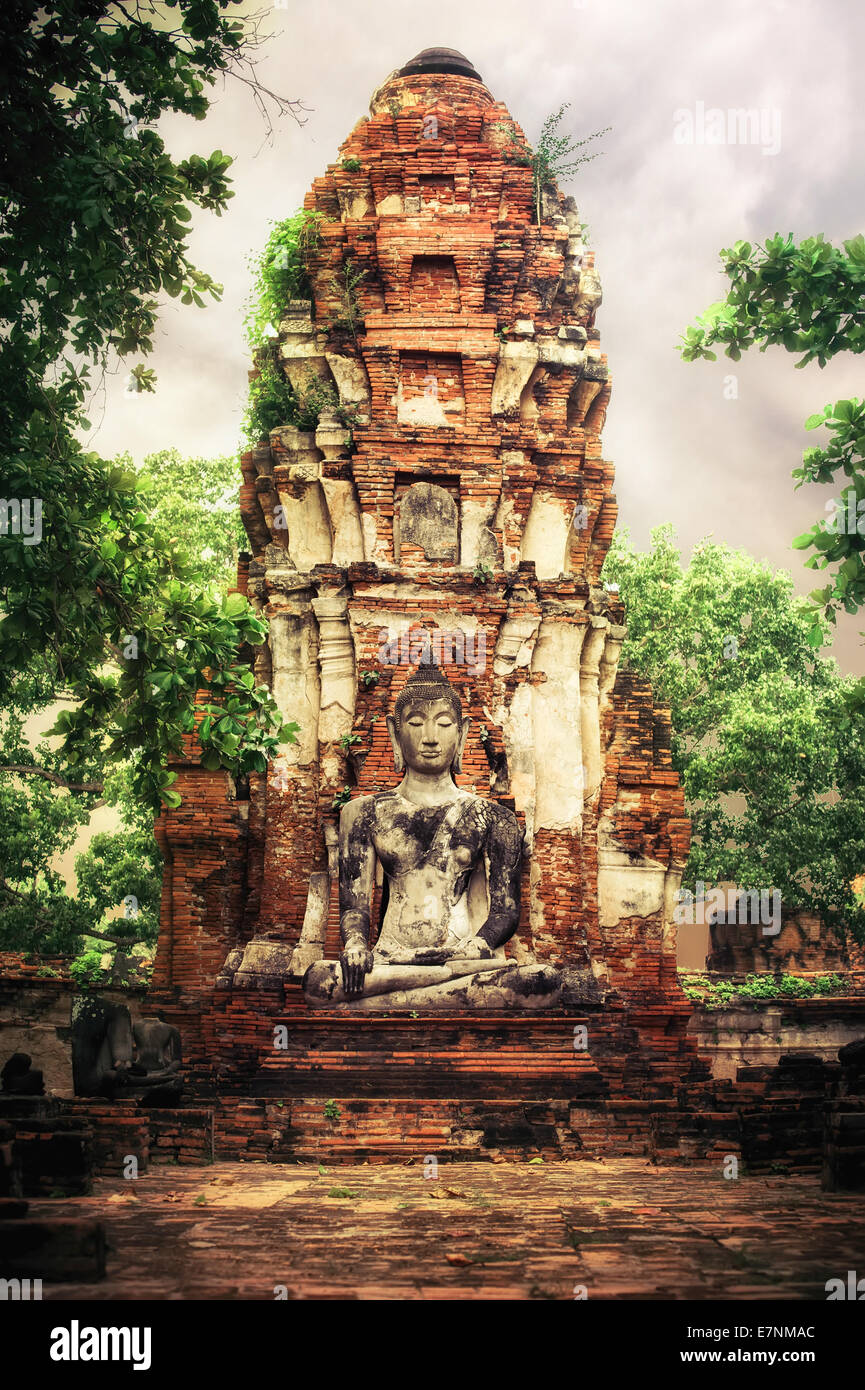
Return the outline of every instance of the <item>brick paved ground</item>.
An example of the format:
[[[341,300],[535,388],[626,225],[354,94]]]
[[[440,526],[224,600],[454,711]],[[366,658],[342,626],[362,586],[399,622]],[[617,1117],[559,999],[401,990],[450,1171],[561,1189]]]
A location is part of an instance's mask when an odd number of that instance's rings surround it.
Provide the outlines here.
[[[315,1167],[226,1164],[192,1168],[157,1167],[134,1183],[100,1179],[94,1197],[63,1202],[63,1214],[101,1215],[107,1224],[110,1246],[108,1279],[98,1284],[53,1285],[46,1298],[137,1299],[273,1299],[275,1285],[285,1285],[289,1299],[572,1299],[579,1283],[593,1299],[821,1299],[826,1280],[865,1267],[865,1212],[860,1196],[823,1194],[813,1177],[746,1177],[730,1182],[713,1169],[658,1168],[640,1159],[548,1164],[441,1164],[438,1181],[424,1180],[423,1165],[340,1167],[322,1173]],[[57,1212],[58,1202],[33,1202],[32,1213]]]

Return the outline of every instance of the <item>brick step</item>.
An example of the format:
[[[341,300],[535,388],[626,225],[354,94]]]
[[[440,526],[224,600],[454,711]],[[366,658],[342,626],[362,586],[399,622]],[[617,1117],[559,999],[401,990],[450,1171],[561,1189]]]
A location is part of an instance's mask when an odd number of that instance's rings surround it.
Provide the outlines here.
[[[368,1069],[337,1067],[325,1069],[299,1067],[279,1072],[260,1071],[235,1090],[219,1089],[222,1098],[252,1092],[274,1101],[280,1099],[286,1102],[305,1097],[328,1099],[339,1094],[351,1098],[371,1100],[490,1100],[517,1100],[539,1104],[546,1099],[584,1101],[626,1092],[640,1103],[675,1099],[679,1083],[646,1081],[643,1085],[624,1087],[599,1071],[543,1071],[515,1073],[500,1073],[482,1069],[472,1070],[421,1068],[389,1068],[386,1061]]]
[[[350,1166],[366,1163],[381,1164],[397,1162],[405,1163],[414,1158],[420,1164],[417,1148],[359,1147],[336,1151],[331,1147],[294,1149],[290,1154],[282,1155],[275,1151],[267,1154],[265,1161],[274,1164],[308,1163],[325,1165],[329,1167]],[[585,1153],[578,1149],[562,1149],[539,1151],[529,1150],[497,1151],[496,1157],[524,1162],[526,1158],[541,1157],[548,1161],[577,1160],[593,1161],[598,1155]],[[488,1150],[454,1147],[443,1151],[439,1150],[434,1155],[439,1163],[492,1162],[493,1158]]]
[[[619,1153],[642,1155],[650,1153],[652,1103],[632,1101],[630,1110],[611,1110],[604,1102],[592,1101],[581,1107],[566,1100],[547,1102],[484,1099],[392,1100],[337,1096],[334,1101],[338,1114],[331,1120],[324,1114],[325,1101],[308,1097],[281,1105],[264,1096],[238,1107],[225,1100],[215,1122],[215,1151],[218,1159],[236,1160],[249,1159],[278,1163],[304,1162],[421,1161],[426,1155],[489,1159],[497,1154],[516,1159],[538,1156],[556,1159]]]
[[[133,1100],[107,1101],[100,1098],[76,1098],[66,1104],[71,1113],[84,1119],[92,1128],[92,1167],[97,1174],[122,1176],[127,1173],[129,1158],[136,1158],[139,1172],[144,1172],[151,1163],[172,1163],[186,1164],[209,1162],[212,1156],[213,1124],[212,1107],[142,1108]]]
[[[522,1034],[519,1040],[497,1038],[482,1048],[475,1039],[422,1036],[413,1046],[386,1045],[384,1032],[364,1034],[363,1039],[345,1034],[346,1046],[339,1047],[331,1035],[322,1044],[308,1036],[311,1025],[299,1030],[302,1036],[291,1036],[288,1050],[271,1052],[248,1083],[264,1093],[289,1096],[337,1089],[346,1095],[390,1097],[420,1096],[443,1099],[451,1094],[522,1099],[565,1098],[621,1092],[650,1097],[671,1096],[686,1076],[692,1077],[696,1057],[682,1054],[637,1057],[620,1047],[616,1051],[574,1050],[573,1023],[569,1018],[554,1041]],[[352,1019],[354,1036],[359,1031]]]
[[[579,1078],[566,1073],[559,1076],[546,1072],[501,1075],[472,1071],[383,1071],[379,1068],[366,1073],[335,1068],[331,1070],[312,1071],[300,1070],[286,1077],[259,1076],[254,1087],[263,1094],[288,1100],[300,1096],[319,1096],[326,1099],[338,1093],[360,1099],[447,1099],[457,1095],[462,1099],[516,1099],[538,1103],[546,1099],[577,1099],[603,1095],[607,1088],[599,1073]]]

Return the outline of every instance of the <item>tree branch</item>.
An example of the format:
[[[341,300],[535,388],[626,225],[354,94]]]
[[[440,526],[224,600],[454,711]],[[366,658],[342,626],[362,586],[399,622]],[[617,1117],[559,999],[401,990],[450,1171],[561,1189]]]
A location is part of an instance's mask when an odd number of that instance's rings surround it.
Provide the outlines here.
[[[109,934],[88,928],[81,934],[119,946],[124,945],[134,945],[145,940],[144,935],[120,937]]]
[[[58,786],[71,791],[82,792],[100,792],[104,790],[104,781],[75,783],[67,780],[60,775],[38,765],[22,764],[0,764],[0,773],[6,772],[40,776]]]

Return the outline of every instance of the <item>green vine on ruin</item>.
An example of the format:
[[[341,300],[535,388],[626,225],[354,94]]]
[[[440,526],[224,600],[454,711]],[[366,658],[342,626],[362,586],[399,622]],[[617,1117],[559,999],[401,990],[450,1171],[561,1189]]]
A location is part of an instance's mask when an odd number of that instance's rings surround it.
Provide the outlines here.
[[[573,173],[584,164],[591,161],[604,151],[596,151],[591,154],[582,152],[585,146],[612,130],[609,126],[577,141],[572,136],[559,133],[559,126],[570,103],[566,102],[544,119],[536,146],[532,147],[520,140],[512,126],[509,130],[512,162],[531,168],[533,179],[533,195],[536,223],[540,227],[544,188]]]
[[[279,353],[278,326],[290,299],[312,299],[312,286],[308,269],[308,257],[319,245],[323,214],[303,208],[290,217],[272,224],[264,249],[251,260],[252,286],[244,322],[245,335],[254,357],[256,375],[251,379],[242,432],[248,444],[254,444],[269,437],[271,429],[290,424],[302,430],[314,430],[324,409],[337,407],[338,399],[334,388],[316,384],[301,397],[292,387],[284,372]]]

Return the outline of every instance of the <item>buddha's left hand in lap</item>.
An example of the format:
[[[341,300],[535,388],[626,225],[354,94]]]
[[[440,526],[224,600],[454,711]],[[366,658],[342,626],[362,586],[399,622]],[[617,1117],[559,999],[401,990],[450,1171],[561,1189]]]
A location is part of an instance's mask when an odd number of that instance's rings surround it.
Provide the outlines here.
[[[490,959],[496,954],[488,942],[480,934],[468,938],[453,949],[451,953],[453,959]]]

